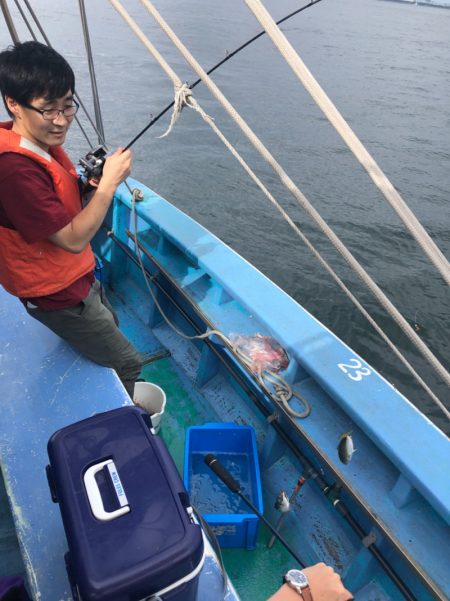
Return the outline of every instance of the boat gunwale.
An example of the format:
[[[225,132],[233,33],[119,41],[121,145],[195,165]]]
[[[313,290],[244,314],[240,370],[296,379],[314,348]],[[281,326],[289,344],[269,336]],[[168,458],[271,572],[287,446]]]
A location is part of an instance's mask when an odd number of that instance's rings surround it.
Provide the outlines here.
[[[137,216],[175,246],[263,324],[278,341],[358,425],[446,521],[450,525],[450,491],[441,480],[443,465],[430,465],[429,456],[446,457],[450,472],[449,439],[402,394],[331,331],[245,259],[200,224],[140,182],[131,179],[130,184],[144,191],[144,201],[135,204]],[[352,382],[336,369],[332,372],[328,366],[340,364],[344,352],[356,358],[371,370],[371,377],[358,382],[359,407],[354,404],[355,389],[350,386]],[[129,192],[122,184],[116,192],[116,200],[131,211],[132,205]],[[388,413],[397,415],[395,420],[386,420]],[[307,325],[309,339],[303,334]],[[410,439],[409,432],[414,432],[414,440]],[[302,336],[295,334],[303,329]],[[417,439],[421,441],[420,445],[415,444]]]

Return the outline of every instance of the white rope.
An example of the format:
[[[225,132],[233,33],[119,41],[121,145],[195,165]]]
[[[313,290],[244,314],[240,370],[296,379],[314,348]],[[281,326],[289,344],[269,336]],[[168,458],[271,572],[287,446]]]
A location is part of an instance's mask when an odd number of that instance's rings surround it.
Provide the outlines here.
[[[383,331],[348,289],[307,238],[265,187],[213,122],[212,118],[203,111],[191,94],[186,94],[183,99],[186,104],[200,113],[203,118],[213,129],[218,136],[272,203],[283,216],[289,224],[318,259],[325,268],[368,320],[374,328],[386,342],[419,383],[427,392],[433,400],[450,419],[450,414],[443,404],[420,377]],[[293,391],[287,391],[287,397],[281,387],[275,389],[275,396],[279,402],[284,398],[291,398],[292,394],[300,398],[307,409],[307,401]],[[125,12],[127,22],[141,40],[144,35],[130,16]],[[145,44],[156,58],[160,55],[149,41]],[[181,82],[169,67],[174,79],[174,87],[181,86]],[[227,339],[228,344],[235,354],[240,354]],[[203,339],[213,332],[209,332],[198,337]],[[117,0],[109,0],[116,6]],[[119,12],[124,15],[124,9]],[[186,336],[174,328],[181,335]],[[154,49],[154,54],[149,47]],[[263,386],[269,393],[268,388]]]
[[[204,112],[193,96],[191,94],[185,103],[198,112],[244,169],[273,205],[281,214],[289,225],[316,257],[322,265],[378,333],[408,370],[411,374],[439,407],[450,420],[450,413],[442,402],[415,370],[377,323],[330,266],[315,247],[269,191],[221,131],[215,124],[212,118]],[[283,401],[283,384],[279,388],[275,387],[277,400]],[[241,357],[245,363],[247,358],[230,342],[233,352]],[[286,393],[286,400],[298,395],[289,388]],[[307,407],[307,401],[301,397],[303,404]],[[258,376],[261,385],[264,376]],[[292,412],[286,402],[285,406]],[[305,415],[300,416],[305,417],[309,412]]]
[[[245,0],[246,3],[300,81],[326,116],[384,196],[397,213],[413,236],[438,270],[446,282],[450,285],[450,266],[446,258],[434,242],[411,210],[355,134],[308,69],[263,5],[260,0]]]
[[[406,320],[350,252],[321,216],[311,204],[267,149],[218,88],[164,20],[153,5],[147,0],[141,0],[141,2],[200,78],[237,124],[256,149],[271,166],[277,174],[283,184],[287,187],[294,197],[319,226],[340,253],[362,280],[411,341],[445,382],[450,386],[450,374],[416,333]]]
[[[224,344],[235,355],[254,377],[264,392],[277,403],[282,404],[289,415],[294,418],[305,418],[311,413],[311,407],[308,401],[298,392],[293,390],[287,381],[278,374],[269,370],[259,370],[255,371],[253,368],[253,361],[244,353],[221,331],[214,329],[208,330],[202,334],[190,336],[184,333],[171,322],[162,308],[149,282],[140,252],[141,246],[137,234],[138,230],[137,221],[136,203],[137,195],[140,191],[138,189],[130,190],[131,197],[133,228],[133,237],[135,246],[135,250],[145,283],[150,294],[163,319],[174,332],[184,339],[189,340],[202,340],[210,337],[214,335],[218,337]],[[287,402],[294,396],[299,399],[305,409],[300,412],[295,411]],[[270,389],[270,384],[273,384],[273,390]],[[202,115],[208,116],[202,110]]]
[[[364,307],[353,294],[308,238],[269,191],[215,124],[208,122],[208,116],[200,109],[200,113],[231,153],[238,161],[247,173],[265,195],[271,203],[280,213],[288,224],[310,250],[325,269],[368,321],[375,330],[382,338],[416,380],[428,394],[432,400],[436,403],[445,415],[450,419],[450,413],[442,402],[415,370],[414,368],[402,354],[383,330]]]
[[[269,191],[215,124],[210,116],[205,113],[193,96],[189,98],[188,106],[199,112],[202,117],[214,131],[231,153],[238,161],[244,169],[284,218],[291,227],[316,257],[322,265],[383,339],[416,380],[450,420],[450,413],[442,402],[415,370],[377,323],[330,266],[315,247]],[[283,395],[286,390],[286,401],[297,394],[288,387],[283,389],[283,383],[278,387],[272,382],[275,386],[275,397],[284,404],[289,412],[293,411],[284,401]],[[250,360],[230,342],[233,352],[240,356],[242,360],[248,364]],[[261,385],[266,376],[258,374],[258,379]],[[306,400],[299,397],[303,404],[308,407]],[[304,417],[309,414],[309,410],[305,415],[295,415],[295,417]]]
[[[182,82],[167,62],[150,41],[123,7],[119,1],[115,0],[109,0],[110,2],[123,19],[143,44],[155,58],[166,74],[172,81],[177,89],[182,87]]]
[[[187,104],[189,99],[192,95],[192,92],[187,83],[180,86],[177,84],[175,84],[175,88],[174,103],[173,110],[169,126],[165,133],[158,137],[161,139],[169,135],[178,118],[181,113],[183,107]]]

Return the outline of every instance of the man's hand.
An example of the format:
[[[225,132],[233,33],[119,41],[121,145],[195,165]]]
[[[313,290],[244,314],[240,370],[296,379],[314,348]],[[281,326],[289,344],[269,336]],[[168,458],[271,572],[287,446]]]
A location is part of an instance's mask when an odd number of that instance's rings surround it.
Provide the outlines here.
[[[106,159],[102,176],[95,191],[87,205],[74,218],[68,225],[49,237],[50,242],[72,253],[81,253],[100,227],[112,201],[116,188],[131,174],[132,155],[130,150],[124,151],[120,147],[116,152]]]
[[[319,563],[315,565],[302,570],[308,578],[309,581],[311,594],[313,601],[349,601],[354,598],[351,593],[343,586],[340,576],[329,566],[323,563]],[[300,601],[301,598],[297,591],[285,584],[267,601]]]
[[[118,150],[106,159],[103,169],[102,176],[98,184],[98,190],[113,194],[116,189],[131,173],[132,155],[130,150],[123,151],[120,147]]]

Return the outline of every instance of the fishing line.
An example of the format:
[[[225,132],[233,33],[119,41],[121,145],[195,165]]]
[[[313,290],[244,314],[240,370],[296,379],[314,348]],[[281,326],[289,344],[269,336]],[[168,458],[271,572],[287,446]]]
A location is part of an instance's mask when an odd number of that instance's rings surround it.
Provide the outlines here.
[[[230,53],[227,53],[226,57],[220,61],[207,72],[207,76],[212,73],[242,50],[258,39],[267,32],[264,29]],[[172,101],[169,105],[162,110],[156,117],[152,118],[150,122],[134,137],[124,149],[127,150],[152,126],[167,112],[174,106],[175,101]],[[322,0],[311,0],[309,3],[292,12],[276,22],[278,25],[286,21],[297,14],[316,4]],[[191,90],[197,86],[202,81],[200,77],[192,84],[188,86]]]

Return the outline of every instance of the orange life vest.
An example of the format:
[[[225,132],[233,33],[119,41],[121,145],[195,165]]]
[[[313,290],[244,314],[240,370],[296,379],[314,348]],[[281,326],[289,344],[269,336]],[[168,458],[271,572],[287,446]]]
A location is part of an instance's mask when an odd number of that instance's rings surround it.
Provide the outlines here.
[[[69,252],[47,240],[43,240],[29,245],[16,230],[0,226],[0,283],[9,293],[23,298],[45,296],[63,290],[94,268],[95,261],[93,253],[89,245],[79,254]],[[55,192],[72,218],[82,210],[75,168],[61,147],[52,147],[49,154],[35,144],[11,130],[12,122],[0,123],[0,153],[13,152],[26,156],[34,160],[48,172],[53,181]]]

